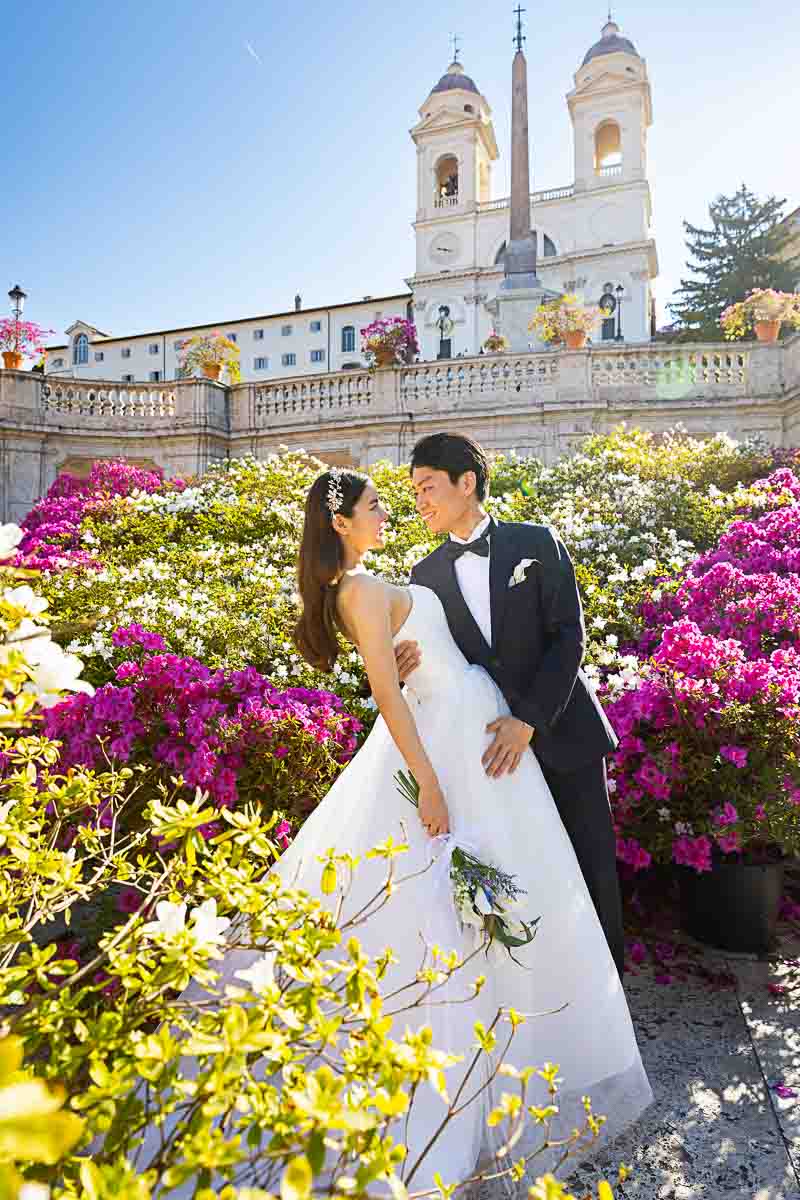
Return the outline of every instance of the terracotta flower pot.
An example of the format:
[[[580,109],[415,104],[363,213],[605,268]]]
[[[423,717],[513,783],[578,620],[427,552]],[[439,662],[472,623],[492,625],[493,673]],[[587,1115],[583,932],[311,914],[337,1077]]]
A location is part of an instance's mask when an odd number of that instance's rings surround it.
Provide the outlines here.
[[[23,354],[17,351],[3,351],[2,355],[6,369],[19,370],[22,368],[23,360]]]
[[[567,330],[564,334],[564,339],[568,349],[573,350],[581,349],[585,346],[587,335],[584,331],[576,330]]]
[[[754,324],[755,331],[758,341],[768,343],[772,343],[777,341],[781,324],[781,320],[774,320],[756,321]]]
[[[222,369],[222,365],[218,363],[210,363],[203,365],[202,369],[203,375],[207,378],[218,382]]]
[[[375,350],[376,367],[381,368],[391,367],[396,363],[395,352],[392,348],[386,347]]]

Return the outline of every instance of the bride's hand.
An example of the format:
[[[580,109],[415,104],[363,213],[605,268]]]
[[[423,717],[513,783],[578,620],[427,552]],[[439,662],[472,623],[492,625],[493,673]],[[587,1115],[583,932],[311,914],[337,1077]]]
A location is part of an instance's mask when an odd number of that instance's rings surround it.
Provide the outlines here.
[[[446,802],[442,791],[437,780],[434,776],[429,782],[420,786],[419,797],[419,815],[423,826],[431,837],[449,833],[449,816]]]

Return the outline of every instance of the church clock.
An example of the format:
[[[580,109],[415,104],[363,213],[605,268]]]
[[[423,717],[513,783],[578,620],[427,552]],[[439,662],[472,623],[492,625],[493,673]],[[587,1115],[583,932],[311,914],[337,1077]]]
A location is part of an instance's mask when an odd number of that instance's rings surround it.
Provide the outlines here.
[[[429,246],[429,255],[432,260],[442,265],[447,266],[456,261],[460,248],[460,242],[457,236],[451,232],[442,232],[433,237]]]

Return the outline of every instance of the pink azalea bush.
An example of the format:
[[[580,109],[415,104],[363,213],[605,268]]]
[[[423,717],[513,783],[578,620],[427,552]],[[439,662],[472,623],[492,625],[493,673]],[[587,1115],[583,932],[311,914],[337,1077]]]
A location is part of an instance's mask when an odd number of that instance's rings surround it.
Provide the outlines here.
[[[361,329],[362,350],[371,366],[377,361],[377,355],[383,351],[391,352],[395,362],[399,364],[411,362],[419,350],[419,345],[415,323],[399,316],[394,316],[376,320]]]
[[[82,539],[82,521],[89,515],[99,515],[111,500],[138,492],[152,493],[167,490],[181,491],[186,485],[182,479],[164,480],[162,471],[140,468],[121,459],[94,462],[87,478],[81,479],[68,473],[59,476],[42,499],[35,505],[21,525],[25,535],[18,548],[15,565],[37,570],[58,570],[68,567],[86,567],[99,569],[101,565],[87,549]]]
[[[652,669],[638,688],[621,694],[606,707],[621,742],[608,763],[620,860],[636,871],[649,867],[654,860],[708,871],[717,856],[745,851],[753,855],[778,845],[786,852],[800,850],[800,651],[794,648],[773,651],[768,657],[748,658],[742,644],[734,638],[723,639],[704,632],[685,616],[666,628],[652,659]]]
[[[44,733],[61,744],[60,767],[102,768],[108,763],[145,766],[150,772],[140,793],[143,803],[157,793],[159,785],[180,776],[190,799],[199,788],[217,809],[232,808],[251,801],[269,812],[285,814],[295,828],[316,805],[355,750],[360,723],[344,711],[342,701],[331,692],[292,688],[281,691],[255,669],[213,671],[195,659],[166,653],[162,637],[135,625],[115,632],[115,644],[128,649],[129,658],[117,668],[115,681],[97,689],[94,695],[70,698],[45,713]],[[81,818],[103,823],[103,811]]]

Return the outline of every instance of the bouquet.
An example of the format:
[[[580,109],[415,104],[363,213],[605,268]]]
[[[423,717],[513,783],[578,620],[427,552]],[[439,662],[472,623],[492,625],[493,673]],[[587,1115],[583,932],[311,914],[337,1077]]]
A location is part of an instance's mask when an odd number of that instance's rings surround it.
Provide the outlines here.
[[[462,928],[471,927],[483,932],[487,942],[486,950],[487,954],[493,942],[497,942],[506,948],[511,958],[516,962],[512,950],[530,944],[535,936],[539,918],[530,922],[513,918],[510,914],[519,907],[520,899],[527,892],[515,883],[515,877],[495,866],[484,863],[465,847],[452,844],[449,873],[453,889],[454,906]],[[399,792],[415,807],[419,808],[419,786],[414,776],[401,770],[395,776]]]

